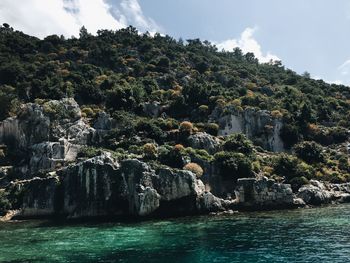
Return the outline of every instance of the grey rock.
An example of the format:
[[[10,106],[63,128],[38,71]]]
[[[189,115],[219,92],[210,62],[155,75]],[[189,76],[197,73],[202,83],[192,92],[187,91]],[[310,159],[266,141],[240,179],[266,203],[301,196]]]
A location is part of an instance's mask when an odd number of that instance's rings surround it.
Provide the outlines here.
[[[309,184],[301,187],[298,191],[297,196],[302,199],[303,199],[306,204],[315,205],[327,204],[333,202],[343,203],[350,202],[350,183],[338,184],[333,184],[322,182],[315,180],[310,180]]]
[[[247,207],[274,208],[282,208],[289,207],[293,206],[293,202],[294,196],[290,185],[288,184],[276,183],[275,181],[267,179],[266,177],[258,178],[244,178],[238,179],[236,190],[236,203],[241,206]]]
[[[151,102],[148,102],[143,104],[143,110],[145,114],[151,117],[159,117],[163,111],[163,107],[159,102],[155,101]]]
[[[59,184],[59,178],[54,174],[46,178],[35,178],[28,180],[21,181],[13,183],[10,187],[15,187],[19,191],[25,193],[23,196],[23,204],[21,209],[17,216],[21,217],[30,218],[53,216],[55,215],[56,205],[55,201],[56,195],[55,196],[56,190]]]
[[[195,149],[203,149],[207,151],[208,153],[213,154],[219,150],[220,149],[221,141],[216,137],[211,135],[204,132],[200,132],[193,134],[188,137],[188,145]]]
[[[252,140],[260,139],[259,143],[263,145],[260,145],[267,150],[278,152],[284,152],[285,148],[282,140],[280,136],[280,133],[283,126],[283,121],[279,118],[272,117],[269,111],[263,110],[257,110],[249,107],[242,112],[237,111],[233,108],[228,108],[224,111],[217,109],[214,110],[210,118],[214,121],[218,121],[220,128],[218,134],[224,136],[236,133],[242,133]]]
[[[22,106],[21,113],[20,117],[13,117],[5,119],[4,121],[0,123],[0,143],[14,143],[11,145],[21,149],[25,149],[34,144],[49,140],[50,119],[46,116],[44,116],[42,107],[36,104],[29,103]]]

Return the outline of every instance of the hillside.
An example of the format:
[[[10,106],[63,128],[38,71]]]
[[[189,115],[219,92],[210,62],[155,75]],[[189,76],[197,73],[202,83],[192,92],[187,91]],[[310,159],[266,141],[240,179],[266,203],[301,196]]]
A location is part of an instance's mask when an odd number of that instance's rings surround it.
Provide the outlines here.
[[[350,122],[350,87],[312,79],[307,72],[300,75],[284,67],[280,61],[262,64],[250,53],[244,54],[237,48],[231,52],[222,52],[209,42],[197,39],[182,41],[167,36],[142,34],[132,27],[116,31],[100,30],[95,37],[82,28],[79,38],[66,39],[62,36],[51,35],[42,40],[17,31],[5,23],[0,29],[0,143],[0,212],[27,206],[38,210],[37,199],[43,201],[40,212],[48,214],[66,209],[65,213],[85,216],[105,214],[112,204],[120,202],[124,212],[126,199],[136,207],[136,214],[167,213],[164,203],[174,211],[176,206],[185,206],[195,195],[202,210],[216,210],[206,204],[210,198],[218,206],[231,206],[226,201],[232,197],[239,178],[266,178],[283,186],[280,191],[285,192],[284,183],[290,184],[294,194],[313,179],[335,183],[350,182],[350,170],[347,145]],[[94,179],[95,185],[103,198],[113,196],[113,202],[101,206],[97,191],[91,198],[89,186]],[[50,192],[58,191],[56,185],[66,185],[64,201],[57,206],[58,194],[53,197]],[[95,205],[93,212],[85,207],[75,210],[68,205],[75,202],[90,202]],[[77,197],[78,179],[72,179],[77,173],[86,187],[82,196]],[[126,190],[120,188],[119,176],[130,179]],[[117,197],[105,189],[111,186],[119,187]],[[100,173],[109,179],[96,179]],[[214,196],[202,196],[210,191]],[[137,198],[129,193],[137,191]],[[91,172],[96,174],[89,180]]]

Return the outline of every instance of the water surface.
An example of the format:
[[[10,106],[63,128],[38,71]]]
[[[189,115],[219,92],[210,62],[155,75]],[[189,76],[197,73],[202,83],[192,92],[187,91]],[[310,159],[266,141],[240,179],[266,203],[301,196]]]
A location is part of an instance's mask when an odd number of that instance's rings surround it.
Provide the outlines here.
[[[303,209],[283,211],[243,213],[222,217],[215,217],[205,216],[127,224],[123,223],[84,224],[74,225],[48,225],[47,222],[35,221],[0,223],[0,262],[155,262],[163,263],[182,262],[311,262],[350,262],[350,205],[339,205],[313,209]]]

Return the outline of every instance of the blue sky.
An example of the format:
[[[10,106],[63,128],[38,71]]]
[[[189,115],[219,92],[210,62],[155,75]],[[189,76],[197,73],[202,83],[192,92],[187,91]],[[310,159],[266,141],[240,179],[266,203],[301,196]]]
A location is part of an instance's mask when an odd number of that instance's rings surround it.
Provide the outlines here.
[[[7,22],[17,29],[41,37],[50,34],[63,34],[67,36],[76,35],[81,25],[85,25],[91,33],[95,33],[99,28],[116,29],[132,24],[142,31],[159,32],[183,39],[198,38],[211,41],[221,48],[230,49],[236,46],[241,47],[245,52],[253,51],[262,63],[271,59],[280,59],[286,67],[290,68],[300,73],[307,71],[314,77],[323,79],[329,82],[335,82],[350,85],[350,1],[346,0],[215,0],[24,0],[20,1],[8,0],[0,0],[0,22]]]

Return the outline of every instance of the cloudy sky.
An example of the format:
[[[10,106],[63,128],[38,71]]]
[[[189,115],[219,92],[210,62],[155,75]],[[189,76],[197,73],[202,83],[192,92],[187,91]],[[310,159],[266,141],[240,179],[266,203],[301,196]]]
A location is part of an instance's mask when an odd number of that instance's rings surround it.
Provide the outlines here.
[[[42,38],[50,34],[62,34],[68,37],[78,34],[79,28],[83,25],[93,34],[99,29],[117,29],[132,24],[141,31],[158,32],[185,39],[198,38],[209,40],[214,43],[221,49],[230,50],[235,47],[239,46],[246,52],[254,52],[261,62],[265,62],[274,59],[282,60],[283,64],[299,73],[309,71],[314,78],[321,78],[329,82],[342,83],[350,86],[350,1],[345,0],[214,0],[40,0],[0,0],[0,23],[7,22],[16,29]]]

